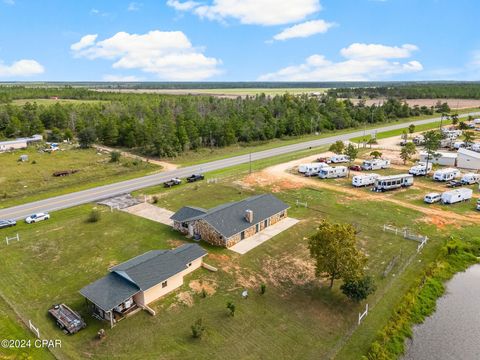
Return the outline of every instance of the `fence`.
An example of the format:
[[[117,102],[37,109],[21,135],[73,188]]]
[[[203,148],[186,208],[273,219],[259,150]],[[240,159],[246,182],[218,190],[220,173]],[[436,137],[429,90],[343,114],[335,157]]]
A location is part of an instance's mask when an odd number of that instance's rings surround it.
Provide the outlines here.
[[[40,338],[40,333],[39,328],[35,327],[31,321],[32,320],[27,321],[29,322],[29,329],[38,337],[36,338]]]
[[[8,246],[10,242],[16,240],[16,241],[20,241],[20,238],[17,232],[16,236],[12,237],[8,237],[8,235],[5,239],[6,243]]]
[[[308,206],[307,202],[301,202],[298,200],[296,200],[296,206],[299,207],[301,206],[307,208]]]
[[[218,181],[218,178],[210,178],[212,179],[207,179],[207,184],[211,184],[211,183],[215,184],[218,183],[219,179]]]
[[[368,303],[366,305],[365,311],[363,313],[359,313],[358,316],[358,324],[359,326],[363,318],[367,316],[369,308]]]
[[[383,231],[386,232],[391,232],[396,234],[394,235],[400,235],[407,239],[412,240],[419,242],[423,243],[422,244],[426,243],[429,237],[418,234],[410,232],[410,230],[406,228],[400,229],[397,228],[393,226],[384,224],[383,227]]]

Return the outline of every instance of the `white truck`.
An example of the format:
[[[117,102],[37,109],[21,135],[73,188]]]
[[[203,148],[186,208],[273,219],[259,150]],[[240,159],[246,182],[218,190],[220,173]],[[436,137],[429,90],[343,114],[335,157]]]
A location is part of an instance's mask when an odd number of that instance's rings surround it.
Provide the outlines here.
[[[348,173],[348,169],[344,166],[340,166],[334,167],[327,166],[327,167],[322,168],[319,173],[318,176],[323,179],[332,178],[337,178],[346,177]]]
[[[375,181],[380,175],[373,173],[370,173],[366,174],[361,174],[353,176],[352,181],[352,185],[356,187],[360,187],[365,186],[372,185],[376,182]]]
[[[468,174],[464,174],[461,179],[461,183],[465,185],[470,185],[478,183],[480,183],[480,174],[472,173],[466,173]]]
[[[390,160],[386,159],[373,159],[371,160],[364,160],[361,166],[363,170],[373,170],[386,169],[390,167]]]
[[[428,164],[428,172],[427,169],[427,164],[424,162],[418,162],[416,165],[412,166],[409,170],[409,174],[411,174],[415,176],[425,176],[429,172],[432,170],[432,164],[430,161]]]
[[[427,193],[424,198],[424,202],[430,204],[438,202],[441,200],[441,194],[439,193]]]
[[[376,179],[372,190],[378,192],[382,192],[399,188],[404,187],[408,187],[413,185],[413,175],[409,174],[400,174],[398,175],[384,176]]]
[[[445,169],[440,169],[434,172],[433,179],[433,180],[438,181],[449,181],[454,179],[460,176],[461,174],[459,170],[454,168],[443,168]]]
[[[461,189],[457,189],[444,192],[441,197],[441,200],[443,204],[452,204],[464,201],[467,201],[472,198],[473,193],[472,189],[466,188],[459,188]]]
[[[329,159],[331,163],[345,163],[350,161],[350,160],[349,156],[340,154],[338,154],[333,156]]]

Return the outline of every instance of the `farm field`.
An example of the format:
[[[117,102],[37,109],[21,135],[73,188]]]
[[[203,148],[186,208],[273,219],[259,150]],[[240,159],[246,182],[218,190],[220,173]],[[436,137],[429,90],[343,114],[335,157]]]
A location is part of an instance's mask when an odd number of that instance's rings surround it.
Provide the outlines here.
[[[172,248],[186,241],[184,237],[163,225],[122,212],[112,213],[102,209],[102,217],[98,223],[85,223],[92,204],[53,213],[51,221],[33,225],[19,224],[14,230],[20,234],[21,241],[7,246],[1,243],[0,267],[6,276],[0,279],[0,293],[7,298],[24,317],[31,318],[48,338],[62,338],[62,348],[53,350],[58,358],[84,358],[103,359],[115,354],[120,358],[144,358],[155,355],[164,358],[207,359],[238,358],[246,354],[261,355],[266,359],[282,357],[304,359],[335,356],[340,359],[356,359],[368,350],[369,345],[391,314],[393,308],[426,262],[434,258],[452,229],[458,229],[459,224],[444,224],[441,233],[424,213],[392,203],[382,203],[381,207],[372,199],[361,199],[335,190],[293,185],[280,179],[276,185],[251,182],[258,173],[248,174],[248,166],[241,166],[207,175],[218,178],[217,183],[196,183],[158,192],[157,205],[174,211],[186,204],[208,207],[243,198],[259,192],[271,191],[293,206],[289,215],[302,220],[299,224],[242,256],[227,250],[204,245],[210,254],[205,261],[221,269],[217,274],[201,269],[189,275],[182,288],[152,305],[158,314],[154,317],[142,312],[121,322],[113,330],[107,329],[107,336],[102,342],[95,339],[96,332],[107,325],[90,317],[77,290],[106,273],[108,267],[151,249]],[[340,293],[338,280],[333,291],[327,290],[325,282],[315,279],[305,240],[314,231],[316,223],[325,217],[332,221],[351,222],[358,228],[361,248],[369,255],[368,273],[375,277],[379,290],[369,299],[372,309],[364,324],[355,329],[358,313],[363,306],[351,303]],[[50,306],[59,302],[64,302],[79,310],[88,322],[88,327],[72,337],[64,336],[45,312]],[[406,227],[432,238],[420,255],[415,255],[417,243],[382,231],[382,226],[387,223],[399,227]],[[207,328],[205,337],[198,341],[191,340],[190,327],[201,316]],[[278,162],[291,160],[293,154],[254,165],[254,172]],[[238,311],[234,318],[227,316],[226,301],[235,301]],[[391,272],[384,279],[383,272],[395,256],[399,256]],[[197,292],[199,283],[211,293],[205,299]],[[257,293],[261,282],[267,283],[267,293],[262,296]],[[247,300],[241,299],[240,293],[245,287],[251,294]],[[297,200],[309,203],[308,208],[294,206]],[[12,229],[0,230],[0,238],[11,233]],[[309,151],[296,156],[304,156],[314,153]],[[156,194],[155,189],[149,189],[148,194]]]
[[[109,155],[97,153],[94,149],[76,149],[67,145],[61,145],[62,150],[51,153],[40,152],[34,146],[24,150],[18,150],[6,153],[0,153],[0,207],[5,207],[24,202],[36,200],[64,193],[104,184],[108,182],[120,181],[158,171],[162,168],[143,162],[136,162],[131,159],[121,159],[120,163],[111,163]],[[54,177],[52,173],[64,170],[79,170],[77,173],[62,177]],[[20,155],[28,155],[29,159],[27,162],[18,162]]]

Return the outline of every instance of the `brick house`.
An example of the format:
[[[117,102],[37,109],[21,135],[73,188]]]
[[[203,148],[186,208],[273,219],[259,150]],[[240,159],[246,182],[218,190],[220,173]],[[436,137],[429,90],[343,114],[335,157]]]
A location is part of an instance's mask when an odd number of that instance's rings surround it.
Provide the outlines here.
[[[251,197],[240,201],[224,204],[208,210],[196,207],[187,206],[183,207],[172,216],[173,224],[174,229],[198,239],[201,239],[211,244],[228,248],[270,226],[286,218],[289,206],[271,194],[264,194]]]

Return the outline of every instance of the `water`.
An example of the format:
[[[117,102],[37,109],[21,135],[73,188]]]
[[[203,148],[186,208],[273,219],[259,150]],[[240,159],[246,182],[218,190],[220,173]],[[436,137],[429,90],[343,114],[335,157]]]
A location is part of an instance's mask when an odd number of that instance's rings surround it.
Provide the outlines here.
[[[457,274],[446,284],[446,294],[437,301],[437,310],[433,315],[426,319],[424,323],[414,327],[412,340],[407,340],[407,349],[403,360],[480,360],[480,265],[474,265],[465,272]]]

